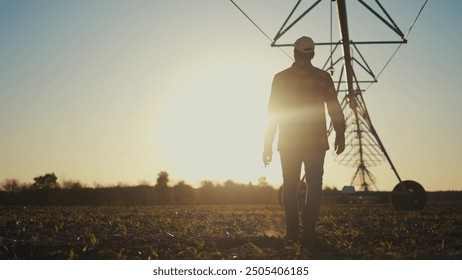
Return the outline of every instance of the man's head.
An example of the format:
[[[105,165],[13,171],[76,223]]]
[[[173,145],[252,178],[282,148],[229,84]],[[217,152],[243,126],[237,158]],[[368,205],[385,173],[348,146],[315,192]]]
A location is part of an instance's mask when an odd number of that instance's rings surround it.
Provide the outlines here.
[[[315,51],[314,53],[315,46],[314,42],[310,37],[304,36],[296,40],[293,45],[294,47],[294,57],[296,61],[307,61],[305,60],[311,61],[311,60],[314,56]]]

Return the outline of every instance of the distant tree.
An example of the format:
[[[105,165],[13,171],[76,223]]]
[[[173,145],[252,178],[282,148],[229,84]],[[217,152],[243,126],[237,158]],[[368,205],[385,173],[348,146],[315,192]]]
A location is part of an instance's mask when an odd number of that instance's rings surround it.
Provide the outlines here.
[[[268,182],[267,183],[267,178],[265,177],[260,177],[258,180],[258,186],[261,187],[266,187],[270,186]]]
[[[202,186],[199,188],[204,189],[211,189],[215,188],[215,184],[211,181],[207,180],[203,180],[205,181],[202,181],[200,185]]]
[[[235,182],[231,180],[228,180],[224,182],[223,188],[222,199],[222,203],[229,204],[242,204],[246,203],[251,200],[253,195],[252,191],[252,187],[251,185],[247,185],[240,183]]]
[[[65,180],[64,182],[63,180],[62,187],[64,189],[80,189],[84,188],[84,185],[80,182],[76,180]]]
[[[169,180],[168,176],[169,176],[167,172],[163,171],[158,174],[157,181],[155,188],[157,195],[158,199],[158,203],[163,205],[167,204],[171,204],[173,201],[173,193],[171,189],[168,185]]]
[[[59,185],[57,181],[57,177],[54,173],[51,173],[36,177],[35,176],[33,185],[31,186],[35,189],[54,189],[59,188]]]
[[[336,192],[339,190],[334,186],[326,186],[322,189],[326,192]]]
[[[237,185],[234,181],[230,180],[228,180],[224,182],[224,188],[231,189],[235,188]]]
[[[157,181],[157,186],[160,187],[167,187],[169,182],[169,175],[166,171],[162,171],[158,174]]]
[[[193,187],[187,184],[183,181],[181,181],[175,185],[172,190],[173,191],[173,195],[174,201],[176,204],[194,204],[196,201],[196,193]]]
[[[201,182],[201,186],[198,191],[199,193],[199,199],[200,203],[209,204],[213,204],[218,202],[218,193],[217,189],[218,189],[212,181],[206,180]]]
[[[151,186],[150,182],[146,180],[141,180],[138,182],[138,186],[143,186],[147,187]]]
[[[21,190],[21,186],[20,182],[16,179],[7,179],[2,183],[1,187],[4,191],[11,192],[18,192]]]

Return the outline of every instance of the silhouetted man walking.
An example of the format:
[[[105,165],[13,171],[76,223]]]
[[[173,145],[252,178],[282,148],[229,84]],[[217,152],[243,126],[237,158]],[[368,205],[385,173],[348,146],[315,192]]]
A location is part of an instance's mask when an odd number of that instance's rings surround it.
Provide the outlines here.
[[[283,179],[283,202],[286,220],[286,238],[294,241],[299,240],[299,215],[297,193],[301,172],[302,163],[304,163],[307,188],[307,193],[304,204],[301,206],[303,230],[301,238],[302,243],[306,246],[314,240],[315,226],[319,213],[322,196],[322,182],[325,153],[329,148],[328,142],[325,109],[326,105],[336,133],[335,144],[335,150],[338,155],[345,149],[345,122],[344,115],[340,106],[332,79],[327,72],[313,66],[310,62],[315,55],[313,39],[303,36],[294,43],[294,55],[295,61],[292,66],[274,76],[268,108],[268,117],[265,134],[265,141],[263,157],[263,161],[266,167],[272,160],[272,146],[277,128],[279,129],[278,150],[280,154]]]

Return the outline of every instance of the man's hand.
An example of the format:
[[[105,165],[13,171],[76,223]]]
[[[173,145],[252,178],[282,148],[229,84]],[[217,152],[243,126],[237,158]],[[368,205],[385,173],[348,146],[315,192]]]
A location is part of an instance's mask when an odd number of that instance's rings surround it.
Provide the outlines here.
[[[335,150],[337,155],[341,154],[345,149],[345,138],[344,133],[338,133],[336,134],[335,143]]]
[[[263,162],[265,167],[266,167],[271,163],[272,159],[272,154],[273,154],[271,149],[265,149],[264,153],[263,154]]]

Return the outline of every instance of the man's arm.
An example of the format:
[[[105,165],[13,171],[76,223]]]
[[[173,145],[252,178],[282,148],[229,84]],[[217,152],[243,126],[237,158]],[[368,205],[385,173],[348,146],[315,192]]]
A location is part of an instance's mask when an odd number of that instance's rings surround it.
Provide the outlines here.
[[[332,79],[328,73],[326,73],[326,79],[327,87],[325,99],[326,105],[327,105],[328,113],[332,121],[335,132],[336,132],[335,147],[334,147],[337,154],[341,154],[345,148],[345,136],[344,136],[346,128],[344,113],[338,100],[337,95]]]
[[[265,129],[264,142],[263,162],[266,168],[271,162],[272,160],[272,148],[278,124],[277,116],[278,94],[278,85],[277,78],[276,75],[273,79],[267,112],[267,117]]]

